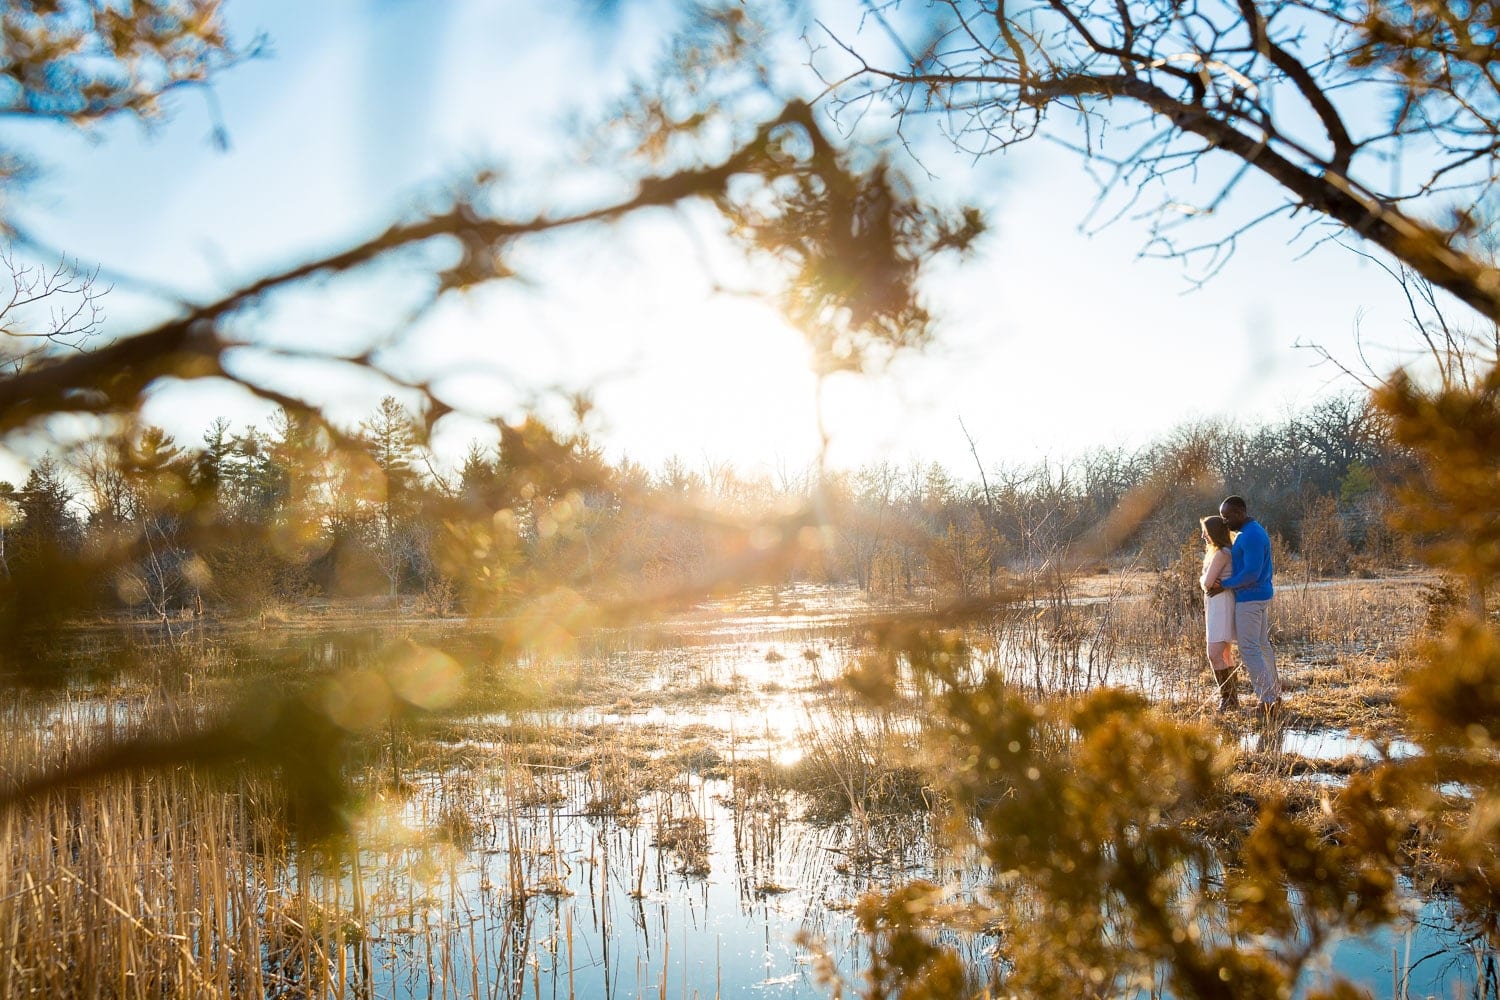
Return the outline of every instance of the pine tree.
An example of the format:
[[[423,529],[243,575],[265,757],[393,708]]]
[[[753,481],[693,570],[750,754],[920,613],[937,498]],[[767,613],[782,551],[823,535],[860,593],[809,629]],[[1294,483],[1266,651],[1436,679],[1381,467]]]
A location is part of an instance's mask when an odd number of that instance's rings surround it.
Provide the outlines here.
[[[381,476],[383,488],[379,491],[376,506],[379,529],[378,548],[380,565],[389,583],[389,598],[394,606],[398,601],[400,582],[414,560],[412,518],[419,481],[413,467],[417,452],[417,428],[411,415],[394,396],[384,397],[375,413],[360,424],[362,441]]]
[[[21,524],[16,533],[16,548],[19,553],[49,551],[68,554],[75,553],[81,541],[81,527],[72,509],[73,492],[63,478],[60,466],[47,454],[34,466],[19,494]]]

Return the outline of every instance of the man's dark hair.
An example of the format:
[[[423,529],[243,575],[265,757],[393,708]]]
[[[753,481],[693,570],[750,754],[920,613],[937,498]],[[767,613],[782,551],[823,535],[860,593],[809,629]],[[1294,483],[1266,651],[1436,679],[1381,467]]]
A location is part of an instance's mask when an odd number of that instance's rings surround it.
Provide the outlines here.
[[[1247,504],[1244,498],[1238,495],[1231,495],[1221,503],[1220,507],[1227,507],[1244,511],[1248,510]]]

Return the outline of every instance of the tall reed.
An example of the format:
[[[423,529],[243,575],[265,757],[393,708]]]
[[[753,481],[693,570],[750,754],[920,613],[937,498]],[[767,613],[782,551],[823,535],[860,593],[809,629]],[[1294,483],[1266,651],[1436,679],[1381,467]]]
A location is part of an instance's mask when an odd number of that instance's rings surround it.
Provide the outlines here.
[[[0,937],[8,959],[0,964],[0,996],[147,998],[257,996],[276,993],[291,979],[332,984],[348,976],[349,963],[341,957],[345,899],[323,898],[288,883],[298,864],[276,813],[253,806],[274,799],[264,782],[246,778],[226,787],[185,769],[138,777],[130,775],[41,795],[0,815]],[[120,717],[121,704],[64,700],[56,705],[22,698],[11,704],[0,766],[13,779],[46,762],[86,754],[124,736],[134,723]]]

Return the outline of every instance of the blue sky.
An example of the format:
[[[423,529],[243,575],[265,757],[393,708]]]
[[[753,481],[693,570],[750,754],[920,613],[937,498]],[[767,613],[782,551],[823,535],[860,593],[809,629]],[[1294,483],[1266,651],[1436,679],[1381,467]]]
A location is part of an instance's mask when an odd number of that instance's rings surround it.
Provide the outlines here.
[[[201,302],[269,270],[334,250],[440,199],[447,185],[480,165],[507,164],[518,208],[531,212],[583,194],[537,174],[569,138],[568,114],[595,112],[648,64],[663,40],[653,4],[623,4],[611,20],[588,20],[583,4],[407,0],[231,3],[225,6],[235,41],[266,34],[270,53],[220,75],[212,95],[178,94],[171,119],[149,130],[118,121],[89,136],[51,125],[7,125],[7,140],[36,152],[47,172],[27,194],[22,219],[32,233],[82,262],[168,285]],[[1145,228],[1128,219],[1090,236],[1081,231],[1094,191],[1073,153],[1039,142],[976,164],[934,144],[925,157],[941,196],[975,200],[989,211],[994,230],[973,260],[936,268],[928,293],[941,322],[938,346],[875,377],[837,377],[823,387],[822,415],[834,464],[934,459],[967,476],[973,469],[961,418],[987,463],[1072,455],[1092,445],[1140,445],[1185,420],[1271,420],[1345,384],[1294,343],[1314,340],[1353,362],[1356,326],[1383,365],[1413,343],[1400,289],[1370,261],[1278,222],[1254,231],[1222,272],[1196,291],[1178,261],[1141,259]],[[702,211],[657,215],[528,251],[524,260],[542,280],[524,288],[490,288],[445,302],[385,360],[406,373],[435,378],[447,397],[480,415],[513,414],[556,389],[589,389],[599,404],[594,429],[613,453],[642,460],[726,458],[747,469],[797,468],[813,460],[818,442],[817,390],[799,337],[762,304],[712,293],[715,278],[740,274]],[[313,287],[243,321],[245,336],[293,347],[360,344],[393,325],[418,288],[415,265],[383,270],[380,282]],[[190,442],[217,415],[263,420],[265,406],[220,384],[164,388],[146,414]],[[325,394],[335,417],[353,423],[386,389],[367,381],[242,353],[239,370]],[[106,303],[112,335],[140,328],[173,308],[121,283]],[[455,456],[480,425],[457,418],[442,425],[439,443]],[[1252,181],[1241,195],[1260,205],[1274,193]],[[208,141],[216,119],[230,136],[227,151]]]

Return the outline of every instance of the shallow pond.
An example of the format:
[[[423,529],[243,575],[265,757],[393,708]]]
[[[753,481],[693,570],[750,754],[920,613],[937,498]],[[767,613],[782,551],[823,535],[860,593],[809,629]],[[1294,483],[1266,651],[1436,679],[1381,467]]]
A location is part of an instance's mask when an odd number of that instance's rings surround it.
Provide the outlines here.
[[[821,957],[853,983],[869,956],[850,909],[860,894],[921,876],[965,895],[988,874],[939,850],[926,809],[882,816],[862,812],[858,753],[885,737],[910,735],[915,719],[869,716],[833,688],[834,677],[871,647],[870,628],[889,611],[850,591],[805,586],[715,602],[643,625],[516,643],[513,623],[400,623],[381,628],[288,630],[256,644],[249,666],[315,674],[364,669],[397,642],[438,648],[466,671],[505,684],[496,704],[450,721],[450,731],[416,751],[398,790],[372,788],[356,825],[361,847],[317,888],[339,926],[355,926],[340,981],[354,984],[354,995],[381,997],[815,997],[829,995],[816,973]],[[1485,973],[1437,901],[1415,906],[1408,926],[1337,944],[1328,955],[1332,970],[1353,976],[1376,995],[1471,996]],[[973,635],[974,669],[1003,671],[1020,684],[1042,686],[1088,652],[1081,643],[1060,653],[1041,640],[1015,641],[992,630]],[[843,811],[820,809],[808,795],[743,780],[738,762],[785,769],[811,757],[827,756]],[[1288,730],[1252,748],[1315,760],[1374,755],[1375,747],[1349,733]],[[1167,676],[1135,663],[1098,676],[1156,695],[1202,679]],[[996,943],[983,935],[951,936],[949,942],[983,965]],[[93,709],[111,720],[130,714],[127,702]]]

